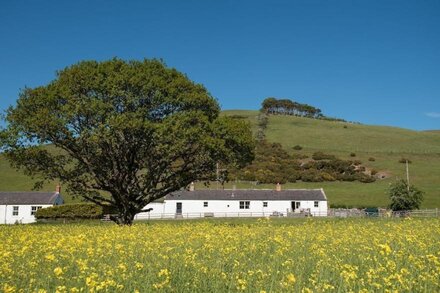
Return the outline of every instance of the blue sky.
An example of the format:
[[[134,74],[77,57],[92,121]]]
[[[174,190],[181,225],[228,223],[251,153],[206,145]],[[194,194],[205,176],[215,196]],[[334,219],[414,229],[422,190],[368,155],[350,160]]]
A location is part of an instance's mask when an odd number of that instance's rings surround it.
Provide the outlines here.
[[[204,84],[224,109],[258,109],[263,99],[269,96],[292,99],[321,108],[325,114],[367,124],[390,125],[420,130],[427,129],[440,129],[440,1],[365,1],[191,1],[108,1],[1,1],[0,6],[0,111],[14,104],[22,87],[44,85],[55,77],[55,71],[82,60],[89,59],[103,60],[117,56],[126,59],[161,58],[169,65],[185,73],[194,81]]]

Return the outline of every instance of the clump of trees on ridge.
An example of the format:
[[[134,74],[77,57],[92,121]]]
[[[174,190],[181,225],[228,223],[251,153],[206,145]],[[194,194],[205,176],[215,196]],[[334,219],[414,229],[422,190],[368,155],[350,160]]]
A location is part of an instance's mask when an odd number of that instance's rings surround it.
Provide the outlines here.
[[[262,108],[259,110],[267,115],[271,114],[274,115],[287,115],[303,117],[332,121],[347,122],[346,120],[338,118],[329,117],[324,115],[320,109],[310,105],[306,104],[299,103],[289,99],[279,99],[272,97],[267,97],[262,103]],[[354,122],[348,122],[351,123],[356,123]]]
[[[278,99],[271,97],[265,99],[262,103],[262,111],[268,114],[278,114],[300,116],[313,118],[317,118],[324,117],[320,109],[314,107],[307,104],[303,104],[287,99]]]

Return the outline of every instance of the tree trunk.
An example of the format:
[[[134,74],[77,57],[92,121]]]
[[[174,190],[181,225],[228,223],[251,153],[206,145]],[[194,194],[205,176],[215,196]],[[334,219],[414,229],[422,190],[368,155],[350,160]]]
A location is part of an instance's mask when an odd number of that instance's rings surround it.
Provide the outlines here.
[[[111,216],[110,219],[114,222],[119,225],[132,225],[135,215],[139,212],[133,208],[129,207],[119,206],[118,209],[118,214],[116,215]]]

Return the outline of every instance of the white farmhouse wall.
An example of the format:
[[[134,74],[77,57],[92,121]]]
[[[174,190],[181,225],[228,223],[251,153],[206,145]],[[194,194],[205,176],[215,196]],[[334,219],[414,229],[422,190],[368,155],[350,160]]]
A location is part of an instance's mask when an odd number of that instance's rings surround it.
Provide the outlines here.
[[[291,205],[293,201],[271,200],[250,200],[249,209],[240,209],[240,200],[166,200],[162,203],[150,203],[145,207],[154,209],[148,213],[144,213],[138,214],[137,218],[142,218],[175,217],[177,209],[177,203],[181,203],[183,217],[203,217],[207,215],[218,217],[223,217],[268,216],[275,213],[280,213],[287,217],[287,212],[292,212]],[[318,201],[318,207],[315,207],[315,201],[295,201],[300,203],[300,206],[294,211],[298,213],[304,209],[308,209],[313,216],[327,216],[327,201]],[[267,202],[267,207],[264,207],[263,202]],[[203,206],[206,201],[209,206]]]
[[[40,206],[43,208],[50,207],[53,205],[35,204],[31,205],[0,205],[0,224],[5,224],[24,223],[22,224],[28,223],[32,223],[36,221],[35,215],[31,215],[32,210],[32,206]],[[14,216],[13,213],[13,207],[18,206],[18,215]]]

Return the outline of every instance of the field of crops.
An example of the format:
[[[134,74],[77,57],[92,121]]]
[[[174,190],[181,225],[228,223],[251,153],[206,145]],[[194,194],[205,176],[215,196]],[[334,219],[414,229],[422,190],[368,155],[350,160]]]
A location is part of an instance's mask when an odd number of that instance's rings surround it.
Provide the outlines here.
[[[137,223],[129,228],[102,223],[26,225],[0,226],[0,291],[9,292],[93,292],[100,291],[149,292],[153,291],[176,292],[400,292],[440,292],[440,219],[408,219],[357,219],[225,220],[159,221],[148,223]]]

